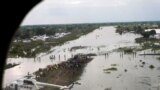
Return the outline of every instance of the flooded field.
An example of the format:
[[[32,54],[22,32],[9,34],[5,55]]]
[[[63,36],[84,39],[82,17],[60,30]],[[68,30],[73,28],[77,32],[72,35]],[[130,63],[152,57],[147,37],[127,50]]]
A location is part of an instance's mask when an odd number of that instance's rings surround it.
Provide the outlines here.
[[[133,55],[123,55],[123,57],[120,56],[120,53],[113,53],[109,55],[109,56],[105,58],[105,56],[98,56],[90,63],[89,63],[84,72],[82,76],[81,75],[81,80],[78,81],[82,83],[82,85],[80,86],[75,86],[73,90],[89,90],[87,89],[96,90],[110,90],[109,88],[111,88],[111,90],[158,90],[157,87],[160,82],[160,76],[159,78],[160,73],[160,69],[159,71],[160,66],[159,64],[160,62],[154,57],[148,56],[144,57],[138,56],[134,57]],[[110,70],[106,71],[105,69],[110,68],[113,67],[117,69],[118,70]],[[154,65],[155,67],[154,69],[150,69],[149,67],[150,65]],[[143,62],[145,62],[145,63],[144,67],[142,63]],[[139,60],[142,60],[142,62],[141,61]]]
[[[12,82],[17,79],[21,78],[27,74],[28,72],[32,73],[36,71],[40,68],[43,68],[50,64],[55,64],[64,61],[78,53],[95,53],[97,54],[92,61],[88,63],[83,72],[82,75],[78,81],[82,84],[80,85],[75,85],[72,90],[159,90],[160,88],[159,83],[160,85],[160,61],[157,60],[157,56],[141,56],[138,54],[143,52],[138,52],[135,54],[125,54],[122,52],[117,52],[112,50],[122,47],[137,46],[139,45],[135,43],[134,39],[141,36],[130,33],[128,33],[121,35],[115,33],[115,29],[114,26],[109,26],[107,27],[102,27],[98,29],[97,29],[90,33],[75,40],[67,42],[63,45],[52,48],[51,53],[43,53],[39,55],[34,59],[35,58],[8,58],[7,63],[21,63],[21,64],[12,68],[8,69],[5,70],[4,77],[4,85],[2,86],[6,86],[7,84]],[[50,59],[50,55],[55,57],[55,59]]]

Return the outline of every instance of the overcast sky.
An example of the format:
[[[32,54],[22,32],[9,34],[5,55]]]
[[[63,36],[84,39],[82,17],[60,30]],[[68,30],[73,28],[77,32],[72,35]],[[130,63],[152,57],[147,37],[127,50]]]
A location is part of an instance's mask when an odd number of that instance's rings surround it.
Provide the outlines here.
[[[44,0],[33,8],[26,16],[21,25],[28,25],[47,24],[59,24],[78,23],[87,23],[106,22],[117,22],[136,21],[156,21],[160,20],[160,0]]]

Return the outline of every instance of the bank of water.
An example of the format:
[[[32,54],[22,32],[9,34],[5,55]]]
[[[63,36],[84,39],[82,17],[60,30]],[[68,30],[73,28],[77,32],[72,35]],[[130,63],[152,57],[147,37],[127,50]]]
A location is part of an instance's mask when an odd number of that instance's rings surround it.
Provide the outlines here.
[[[139,45],[134,42],[135,37],[136,38],[141,36],[130,33],[127,33],[123,35],[118,35],[120,34],[115,33],[115,29],[113,26],[103,27],[99,29],[97,29],[90,33],[75,40],[67,42],[63,45],[52,48],[52,52],[48,54],[44,53],[39,55],[35,59],[31,58],[8,58],[7,63],[14,62],[21,62],[21,64],[12,68],[5,70],[4,77],[4,85],[24,76],[29,72],[32,73],[40,68],[43,68],[50,64],[54,64],[59,63],[66,60],[74,55],[78,53],[95,53],[99,56],[97,56],[89,63],[87,65],[79,81],[81,85],[74,86],[73,90],[103,90],[107,89],[112,88],[112,90],[149,90],[149,88],[153,89],[154,90],[155,87],[151,87],[155,85],[159,82],[160,69],[159,71],[158,67],[159,68],[160,61],[156,60],[157,57],[153,56],[138,56],[138,51],[136,56],[131,54],[125,54],[121,52],[112,52],[112,50],[120,47],[131,46],[137,46]],[[111,64],[116,64],[117,71],[112,71],[109,73],[104,72],[104,69],[111,67],[112,67]],[[71,48],[77,46],[85,46],[88,48],[78,49],[77,49],[70,51]],[[51,60],[48,58],[52,55],[55,55],[55,60]],[[145,65],[141,68],[141,63],[139,60],[145,61]],[[156,67],[154,69],[150,69],[148,65],[152,64]],[[106,53],[110,53],[106,56],[104,54]],[[123,71],[127,68],[127,72]],[[148,82],[147,84],[145,83]]]

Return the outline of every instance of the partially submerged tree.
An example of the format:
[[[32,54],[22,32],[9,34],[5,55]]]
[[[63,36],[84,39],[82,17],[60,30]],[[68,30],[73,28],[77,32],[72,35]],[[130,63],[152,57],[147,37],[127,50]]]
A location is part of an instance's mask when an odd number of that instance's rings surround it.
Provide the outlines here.
[[[140,34],[145,38],[149,38],[150,35],[149,32],[144,32]]]
[[[150,30],[152,31],[142,32],[141,35],[145,38],[149,38],[150,36],[154,36],[156,33],[156,31],[154,30]]]
[[[150,35],[154,36],[155,34],[156,36],[156,31],[155,30],[151,30],[150,33]]]

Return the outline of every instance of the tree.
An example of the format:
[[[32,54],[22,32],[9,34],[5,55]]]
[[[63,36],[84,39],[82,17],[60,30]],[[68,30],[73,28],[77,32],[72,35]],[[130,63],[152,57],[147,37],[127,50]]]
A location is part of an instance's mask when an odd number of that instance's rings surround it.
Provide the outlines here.
[[[141,33],[141,35],[145,38],[149,38],[151,34],[153,37],[156,33],[156,31],[154,30],[150,30],[152,31],[149,31]]]
[[[144,29],[140,26],[138,26],[136,32],[136,33],[140,33],[144,32]]]
[[[152,30],[148,33],[151,33],[149,34],[153,36],[157,33],[156,32],[155,30]]]
[[[145,38],[149,38],[150,34],[149,32],[144,32],[140,34]]]

